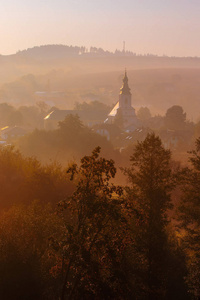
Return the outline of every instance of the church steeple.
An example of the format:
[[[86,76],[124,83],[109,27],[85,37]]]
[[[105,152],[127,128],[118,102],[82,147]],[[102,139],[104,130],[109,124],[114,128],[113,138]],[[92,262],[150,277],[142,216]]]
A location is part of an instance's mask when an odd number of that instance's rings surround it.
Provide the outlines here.
[[[128,79],[126,69],[125,70],[125,74],[123,80],[123,84],[120,90],[120,94],[123,95],[121,94],[126,95],[131,95],[130,89],[128,85]]]
[[[135,129],[137,125],[137,118],[135,113],[135,109],[132,107],[131,100],[132,97],[130,89],[128,83],[128,79],[126,70],[125,68],[125,72],[123,80],[123,84],[120,90],[119,99],[119,100],[113,109],[109,114],[107,119],[109,123],[113,123],[116,119],[114,118],[119,117],[123,124],[122,126],[124,130],[135,130]]]

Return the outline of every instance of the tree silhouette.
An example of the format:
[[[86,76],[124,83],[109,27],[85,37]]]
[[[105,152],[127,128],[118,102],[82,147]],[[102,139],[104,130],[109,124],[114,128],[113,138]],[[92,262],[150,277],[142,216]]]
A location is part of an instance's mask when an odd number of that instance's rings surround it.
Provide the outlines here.
[[[76,189],[72,196],[65,201],[59,204],[65,216],[66,223],[65,236],[62,241],[51,241],[55,249],[59,252],[62,257],[62,267],[60,272],[63,274],[63,281],[61,295],[61,299],[95,298],[108,299],[119,299],[120,295],[129,293],[125,270],[122,270],[120,264],[125,253],[124,251],[128,242],[124,203],[122,198],[122,191],[121,187],[111,184],[110,179],[114,177],[116,172],[113,160],[106,160],[105,158],[99,157],[100,147],[96,147],[90,156],[86,156],[82,158],[80,168],[74,163],[68,170],[71,180],[78,179]]]
[[[137,117],[141,120],[143,121],[147,120],[151,118],[151,113],[148,107],[140,107],[140,108],[137,113]]]
[[[175,105],[173,106],[167,110],[165,118],[165,125],[168,129],[181,130],[185,129],[186,115],[187,114],[183,112],[183,108],[181,106]]]
[[[142,142],[138,142],[130,159],[131,163],[131,167],[124,169],[125,174],[127,175],[131,185],[127,190],[128,196],[133,202],[134,207],[138,210],[139,214],[135,217],[137,226],[133,225],[133,234],[135,241],[135,246],[138,252],[140,258],[140,262],[138,274],[139,279],[143,284],[139,293],[144,295],[144,299],[163,299],[166,291],[166,274],[167,240],[166,225],[168,224],[166,211],[171,207],[171,202],[170,193],[174,185],[173,175],[170,166],[171,152],[163,148],[160,138],[151,133],[147,135],[146,139]]]
[[[179,220],[182,224],[182,228],[184,232],[182,240],[183,240],[185,250],[188,256],[188,271],[187,282],[191,293],[194,299],[200,299],[200,196],[199,192],[200,186],[200,137],[196,141],[196,146],[195,150],[191,151],[189,160],[192,167],[183,169],[182,174],[182,196],[181,201],[179,207]]]

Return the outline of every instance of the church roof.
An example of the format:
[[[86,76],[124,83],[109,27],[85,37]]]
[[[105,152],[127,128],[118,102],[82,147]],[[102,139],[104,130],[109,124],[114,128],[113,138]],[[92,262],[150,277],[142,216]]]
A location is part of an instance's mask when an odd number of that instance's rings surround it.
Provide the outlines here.
[[[128,85],[128,79],[127,74],[125,69],[125,75],[123,80],[123,84],[120,90],[120,94],[129,95],[131,95],[130,89]]]
[[[119,101],[118,101],[112,110],[109,114],[108,116],[114,117],[115,116],[116,116],[118,108],[119,108]]]

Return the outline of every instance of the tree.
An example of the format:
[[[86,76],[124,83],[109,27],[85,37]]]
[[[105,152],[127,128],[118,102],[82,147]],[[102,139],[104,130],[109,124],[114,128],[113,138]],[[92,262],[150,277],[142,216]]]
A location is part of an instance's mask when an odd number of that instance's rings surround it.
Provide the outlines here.
[[[56,295],[56,283],[49,272],[50,268],[55,264],[54,258],[51,254],[52,250],[49,247],[49,236],[59,236],[62,232],[62,220],[57,216],[52,208],[48,205],[43,206],[36,202],[35,202],[28,206],[21,206],[23,205],[14,206],[7,211],[1,214],[0,227],[0,298],[10,300],[14,299],[19,300],[24,300],[28,299],[32,300],[37,299],[58,299],[58,295]]]
[[[140,295],[143,295],[144,299],[164,299],[166,293],[167,277],[167,241],[168,239],[166,230],[168,222],[167,211],[171,206],[171,199],[170,194],[174,186],[174,179],[170,164],[171,154],[169,150],[165,150],[160,139],[153,133],[147,135],[146,139],[142,142],[138,142],[130,159],[131,163],[131,167],[124,169],[125,174],[127,175],[131,185],[127,190],[127,197],[132,199],[134,207],[137,209],[138,213],[135,217],[132,229],[135,242],[135,248],[140,258],[140,265],[135,267],[139,269],[138,274],[139,280],[143,285],[140,282]]]
[[[183,108],[181,106],[175,105],[173,106],[167,110],[165,117],[165,125],[168,129],[172,129],[177,130],[185,129],[186,119],[186,113],[183,112]]]
[[[137,116],[140,120],[145,121],[151,118],[151,113],[148,107],[140,107],[140,108],[137,113]]]
[[[7,126],[8,124],[8,116],[9,116],[13,113],[15,112],[15,108],[12,106],[6,103],[0,103],[0,125],[3,126]]]
[[[22,115],[23,119],[23,124],[28,127],[36,128],[40,128],[41,126],[41,121],[44,116],[45,115],[41,115],[41,113],[38,107],[34,106],[20,106],[18,110]]]
[[[61,134],[67,135],[65,134],[68,133],[74,137],[75,136],[77,136],[77,134],[81,134],[83,131],[85,127],[81,121],[78,115],[74,115],[70,114],[64,120],[64,121],[59,122],[59,127]]]
[[[196,149],[190,152],[190,156],[189,160],[191,164],[191,168],[186,168],[182,170],[181,179],[182,177],[182,194],[181,201],[179,207],[179,221],[181,221],[181,225],[182,239],[184,243],[186,253],[188,257],[188,271],[187,282],[191,293],[194,299],[200,299],[200,196],[199,192],[200,188],[200,137],[196,141]]]
[[[92,111],[96,112],[97,111],[105,111],[106,115],[110,110],[110,106],[107,105],[101,102],[97,101],[91,101],[88,103],[84,101],[83,103],[76,102],[74,108],[75,110]]]
[[[35,156],[44,162],[49,162],[49,159],[58,160],[63,163],[64,163],[68,160],[81,158],[84,154],[89,154],[96,145],[102,146],[102,155],[116,157],[116,151],[114,151],[112,144],[104,137],[96,133],[90,128],[86,126],[82,123],[77,115],[71,115],[66,116],[65,121],[59,122],[59,128],[55,130],[50,131],[40,130],[35,130],[30,134],[20,138],[16,142],[21,151],[26,155],[31,156]]]
[[[120,299],[122,295],[126,295],[130,292],[128,287],[127,272],[122,267],[126,246],[129,240],[126,227],[125,208],[122,197],[122,189],[110,183],[110,179],[114,177],[116,172],[113,160],[107,160],[99,156],[100,152],[100,147],[96,147],[90,156],[86,156],[82,158],[80,168],[74,163],[68,170],[71,180],[77,179],[77,184],[76,189],[72,196],[65,201],[60,203],[66,222],[65,235],[64,239],[61,241],[52,240],[52,244],[60,255],[62,263],[60,267],[60,273],[58,272],[59,277],[61,273],[63,279],[61,295],[61,299],[78,299],[82,298],[89,299]]]
[[[18,126],[23,125],[23,116],[21,112],[17,110],[14,111],[7,116],[7,125],[12,126]]]
[[[25,157],[17,150],[12,146],[2,147],[0,149],[0,184],[3,188],[0,194],[0,209],[7,209],[14,205],[21,203],[28,205],[29,204],[36,199],[40,201],[43,204],[51,203],[52,205],[56,206],[57,202],[61,200],[68,194],[69,196],[72,192],[73,188],[72,182],[66,180],[65,170],[57,163],[53,163],[46,165],[42,165],[36,158]]]

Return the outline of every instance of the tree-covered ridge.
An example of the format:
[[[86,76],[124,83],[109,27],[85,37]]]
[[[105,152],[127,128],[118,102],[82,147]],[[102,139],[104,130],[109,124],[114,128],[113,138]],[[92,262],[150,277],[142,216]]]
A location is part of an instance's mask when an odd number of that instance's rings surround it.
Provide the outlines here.
[[[57,44],[53,44],[51,45],[45,45],[37,46],[20,51],[19,51],[15,54],[18,56],[22,56],[26,57],[31,56],[34,58],[55,58],[59,56],[61,58],[73,56],[83,55],[87,55],[91,56],[95,55],[104,56],[121,56],[125,55],[130,56],[137,56],[137,54],[131,51],[122,51],[117,49],[113,52],[92,46],[88,49],[87,47],[83,46],[77,46]],[[156,57],[158,55],[149,54],[149,53],[145,55],[144,56]]]

